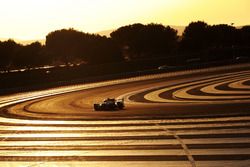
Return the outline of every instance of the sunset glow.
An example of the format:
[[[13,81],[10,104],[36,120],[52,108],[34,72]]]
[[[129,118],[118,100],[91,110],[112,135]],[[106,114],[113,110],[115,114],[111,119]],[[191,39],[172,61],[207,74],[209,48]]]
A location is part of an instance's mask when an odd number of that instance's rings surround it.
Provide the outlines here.
[[[190,0],[59,0],[0,0],[0,19],[1,23],[0,34],[0,38],[29,39],[43,39],[50,32],[59,29],[71,27],[84,32],[96,32],[113,29],[117,28],[124,25],[140,22],[141,23],[161,23],[165,25],[186,25],[192,21],[202,20],[210,24],[217,24],[224,23],[229,24],[233,23],[237,26],[246,25],[250,23],[250,15],[249,11],[250,1],[248,0]]]

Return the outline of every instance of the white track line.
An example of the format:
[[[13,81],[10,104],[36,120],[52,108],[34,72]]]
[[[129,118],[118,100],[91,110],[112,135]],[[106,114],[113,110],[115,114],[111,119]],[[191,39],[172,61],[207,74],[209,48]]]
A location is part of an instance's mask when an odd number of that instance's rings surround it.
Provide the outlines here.
[[[244,83],[248,81],[250,81],[250,78],[249,78],[247,79],[246,79],[232,83],[228,85],[230,88],[239,89],[250,89],[250,85],[245,85]]]
[[[187,93],[187,91],[194,88],[198,86],[204,86],[208,84],[208,82],[219,81],[217,80],[227,79],[229,74],[227,74],[226,76],[222,75],[220,75],[211,79],[206,79],[199,81],[195,81],[191,83],[186,83],[170,87],[165,88],[151,92],[145,95],[144,98],[150,101],[156,102],[175,103],[181,103],[185,102],[192,103],[190,102],[201,103],[211,103],[211,100],[216,99],[227,99],[240,98],[244,99],[246,98],[250,98],[250,96],[239,96],[235,97],[227,96],[222,97],[212,96],[203,96],[191,95]],[[174,89],[178,89],[181,88],[183,89],[181,89],[173,93],[173,96],[179,98],[183,98],[183,100],[164,99],[164,98],[159,97],[160,94],[165,92],[170,91]],[[239,74],[243,75],[244,74],[248,74],[249,72],[250,71],[242,73],[231,73],[230,75],[240,76],[239,75]],[[225,101],[221,101],[219,102],[213,102],[216,103],[226,103]],[[205,100],[201,102],[196,100],[196,99],[200,99]],[[189,100],[184,100],[184,99],[188,99]],[[186,88],[182,88],[183,87],[187,87]],[[192,85],[194,86],[189,86]]]

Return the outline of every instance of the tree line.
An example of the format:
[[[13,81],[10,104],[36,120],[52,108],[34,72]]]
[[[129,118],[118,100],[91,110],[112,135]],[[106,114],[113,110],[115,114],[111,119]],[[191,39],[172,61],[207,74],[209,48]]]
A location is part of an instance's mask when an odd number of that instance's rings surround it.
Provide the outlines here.
[[[147,59],[167,57],[173,57],[178,61],[190,58],[199,58],[207,61],[225,59],[238,55],[249,56],[250,46],[250,26],[244,26],[240,28],[225,24],[213,25],[209,25],[201,20],[196,22],[191,22],[185,29],[181,36],[177,36],[177,31],[169,26],[165,26],[161,24],[135,24],[123,26],[112,32],[109,38],[95,34],[86,33],[72,29],[64,29],[51,32],[46,36],[46,42],[44,46],[37,42],[27,45],[18,44],[12,40],[0,42],[0,69],[17,68],[26,68],[38,66],[74,63],[90,64],[99,65],[97,64],[111,63]]]

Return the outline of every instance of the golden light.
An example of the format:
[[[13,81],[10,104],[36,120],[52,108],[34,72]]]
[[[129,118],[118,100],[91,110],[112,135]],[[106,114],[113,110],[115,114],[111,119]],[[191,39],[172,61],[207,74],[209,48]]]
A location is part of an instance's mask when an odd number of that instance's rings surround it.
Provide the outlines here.
[[[124,25],[136,23],[161,23],[167,25],[186,25],[192,21],[203,20],[210,24],[227,23],[233,22],[237,25],[244,25],[250,23],[250,20],[248,6],[250,6],[250,1],[246,0],[202,0],[204,1],[196,0],[59,0],[61,1],[53,0],[7,0],[9,1],[0,0],[0,17],[1,23],[0,38],[40,39],[45,37],[49,32],[59,29],[71,27],[84,32],[98,32],[100,31],[114,29]]]

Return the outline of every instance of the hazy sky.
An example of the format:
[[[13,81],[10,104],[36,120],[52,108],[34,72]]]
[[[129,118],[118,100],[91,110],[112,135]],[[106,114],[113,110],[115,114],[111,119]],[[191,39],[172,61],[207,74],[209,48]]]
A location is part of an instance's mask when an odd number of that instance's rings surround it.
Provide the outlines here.
[[[165,25],[186,25],[192,21],[202,20],[210,24],[214,24],[227,23],[225,24],[235,23],[236,26],[250,24],[250,0],[0,0],[0,38],[29,39],[43,39],[50,32],[58,29],[67,28],[74,28],[81,31],[88,32],[95,32],[117,28],[124,25],[140,22],[141,23],[161,23]]]

